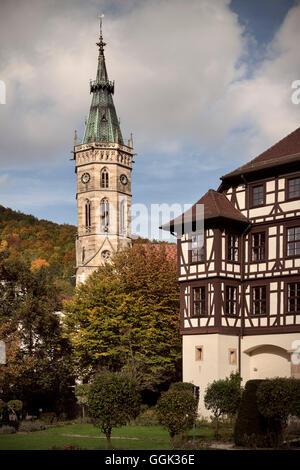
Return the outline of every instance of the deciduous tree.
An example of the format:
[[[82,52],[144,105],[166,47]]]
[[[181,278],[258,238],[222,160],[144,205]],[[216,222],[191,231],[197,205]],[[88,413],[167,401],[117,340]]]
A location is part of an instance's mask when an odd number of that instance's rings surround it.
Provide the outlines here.
[[[87,378],[101,366],[114,371],[125,370],[138,379],[143,389],[156,389],[164,382],[170,382],[179,378],[181,351],[181,343],[179,333],[179,301],[176,262],[164,245],[140,245],[126,249],[115,255],[111,261],[90,276],[87,281],[79,286],[72,301],[66,303],[64,308],[66,329],[74,348],[74,355],[82,375]]]

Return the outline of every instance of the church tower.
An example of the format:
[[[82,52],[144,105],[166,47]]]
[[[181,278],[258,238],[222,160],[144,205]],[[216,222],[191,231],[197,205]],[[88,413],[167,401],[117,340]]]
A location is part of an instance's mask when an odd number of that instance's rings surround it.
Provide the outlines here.
[[[98,63],[96,79],[90,82],[90,91],[92,98],[89,115],[86,124],[84,137],[81,144],[77,144],[77,135],[75,131],[74,148],[75,171],[77,175],[77,202],[78,228],[76,244],[76,283],[84,282],[90,274],[108,259],[114,253],[131,243],[130,222],[131,190],[131,174],[133,159],[133,144],[131,135],[127,145],[124,144],[119,122],[113,101],[114,83],[108,79],[105,61],[104,50],[105,44],[102,33],[102,17],[100,17],[100,36],[97,44],[99,48]]]

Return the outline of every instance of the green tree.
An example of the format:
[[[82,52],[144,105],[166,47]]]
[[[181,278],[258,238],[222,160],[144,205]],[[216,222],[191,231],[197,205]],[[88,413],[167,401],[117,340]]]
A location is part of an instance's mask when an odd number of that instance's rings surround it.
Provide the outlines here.
[[[178,434],[182,435],[183,431],[190,429],[194,424],[197,414],[197,404],[190,390],[182,390],[170,389],[167,391],[162,393],[156,405],[156,411],[160,424],[167,428],[170,435],[172,446],[174,449],[174,437]]]
[[[43,266],[38,270],[30,271],[30,264],[15,258],[9,252],[4,251],[0,253],[0,316],[0,339],[5,341],[7,349],[7,365],[0,368],[0,386],[2,396],[6,401],[18,398],[22,400],[26,409],[35,413],[40,406],[44,409],[55,408],[60,412],[69,402],[70,406],[74,400],[70,386],[73,381],[70,357],[71,348],[67,339],[63,337],[59,318],[55,313],[59,308],[56,289],[47,267]]]
[[[124,373],[114,373],[106,371],[96,375],[93,380],[90,386],[88,396],[88,405],[89,415],[92,419],[94,426],[99,427],[105,435],[107,439],[108,448],[111,448],[111,433],[113,428],[122,426],[127,424],[138,415],[140,409],[141,399],[139,386],[135,379]]]
[[[229,378],[228,377],[222,380],[217,380],[208,385],[206,389],[204,399],[205,407],[212,412],[216,421],[216,436],[218,439],[219,433],[219,418],[224,415],[229,415],[233,416],[237,413],[242,394],[241,382],[241,378],[238,372],[231,374]]]
[[[138,379],[143,389],[157,390],[163,382],[169,382],[180,377],[181,342],[179,332],[179,300],[176,261],[170,254],[165,245],[138,244],[124,250],[115,255],[112,260],[90,276],[86,282],[78,287],[73,300],[66,303],[64,307],[66,331],[73,345],[75,359],[81,375],[87,379],[100,367],[104,367],[114,371],[124,370]]]
[[[21,400],[10,400],[7,404],[8,411],[14,414],[16,418],[16,419],[20,419],[21,411],[22,413],[23,404]]]

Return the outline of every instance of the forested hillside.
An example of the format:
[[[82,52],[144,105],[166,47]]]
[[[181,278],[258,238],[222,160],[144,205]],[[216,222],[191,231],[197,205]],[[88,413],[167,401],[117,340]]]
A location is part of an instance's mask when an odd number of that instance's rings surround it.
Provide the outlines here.
[[[48,266],[56,281],[57,286],[61,292],[67,295],[71,295],[75,284],[75,245],[76,227],[74,226],[65,224],[61,225],[44,220],[39,220],[33,216],[14,211],[0,205],[0,241],[2,250],[7,248],[12,256],[21,257],[29,264],[32,270],[37,269],[42,265]]]

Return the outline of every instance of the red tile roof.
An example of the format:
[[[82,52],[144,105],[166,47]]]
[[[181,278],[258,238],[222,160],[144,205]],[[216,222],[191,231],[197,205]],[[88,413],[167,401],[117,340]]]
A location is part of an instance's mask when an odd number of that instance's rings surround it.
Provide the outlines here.
[[[249,162],[233,171],[223,176],[221,179],[225,179],[239,174],[246,173],[260,169],[268,167],[275,166],[279,164],[289,163],[296,160],[300,160],[300,127],[294,131],[271,147]]]

